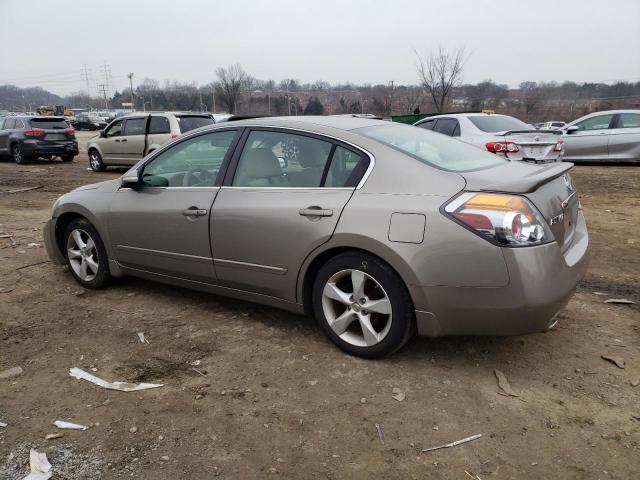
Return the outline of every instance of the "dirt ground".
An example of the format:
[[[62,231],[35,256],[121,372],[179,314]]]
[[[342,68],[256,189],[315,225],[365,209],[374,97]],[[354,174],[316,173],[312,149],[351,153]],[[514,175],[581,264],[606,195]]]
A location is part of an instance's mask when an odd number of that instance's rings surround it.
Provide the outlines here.
[[[128,278],[103,291],[84,291],[62,267],[48,263],[40,232],[55,198],[76,186],[117,177],[122,171],[88,172],[84,143],[91,134],[79,134],[82,154],[69,164],[42,161],[21,167],[7,160],[0,162],[0,235],[14,236],[0,238],[0,371],[20,365],[22,375],[0,381],[0,421],[9,425],[0,429],[0,479],[20,479],[28,473],[29,447],[47,452],[56,479],[135,478],[139,479],[278,478],[477,478],[632,479],[640,472],[640,387],[634,386],[640,379],[640,305],[604,304],[609,297],[640,301],[640,167],[578,166],[573,171],[590,227],[592,259],[589,272],[552,332],[518,337],[415,339],[397,355],[375,362],[345,356],[327,341],[311,319],[248,303]],[[70,367],[79,367],[107,380],[163,383],[163,388],[130,393],[107,390],[69,376]],[[426,453],[420,450],[479,433],[483,438],[459,446]],[[501,395],[493,369],[502,370],[519,397]],[[56,430],[54,420],[66,420],[90,426],[86,431]],[[623,370],[600,356],[621,356],[627,365]],[[43,187],[20,194],[6,191],[32,186]],[[60,439],[44,440],[50,433],[64,433]],[[144,332],[149,343],[140,343],[136,332]],[[374,425],[379,424],[385,440],[383,445]]]

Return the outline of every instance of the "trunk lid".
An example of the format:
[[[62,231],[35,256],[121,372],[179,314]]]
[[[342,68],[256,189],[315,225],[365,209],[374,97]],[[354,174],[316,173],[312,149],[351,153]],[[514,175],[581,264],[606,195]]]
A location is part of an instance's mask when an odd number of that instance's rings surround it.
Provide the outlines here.
[[[474,172],[467,172],[462,174],[467,182],[466,190],[473,191],[486,191],[521,194],[530,200],[540,212],[549,225],[555,239],[563,252],[570,246],[575,229],[579,208],[579,200],[572,178],[568,172],[574,165],[570,163],[555,163],[540,165],[518,162],[509,162],[496,167]]]
[[[559,152],[554,152],[554,149],[559,139],[561,132],[550,130],[520,130],[514,131],[495,132],[497,136],[503,137],[505,142],[512,142],[519,147],[519,151],[507,154],[508,158],[518,160],[522,160],[536,162],[547,162],[558,158]]]

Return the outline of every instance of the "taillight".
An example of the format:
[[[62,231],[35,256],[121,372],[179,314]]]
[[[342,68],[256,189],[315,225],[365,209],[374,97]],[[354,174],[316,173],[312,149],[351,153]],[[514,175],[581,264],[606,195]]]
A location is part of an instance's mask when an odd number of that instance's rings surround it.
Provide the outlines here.
[[[515,195],[467,192],[456,198],[445,207],[445,211],[452,217],[479,235],[489,240],[505,246],[521,246],[536,245],[554,240],[547,223],[532,204],[524,197]]]
[[[66,134],[71,137],[74,137],[75,135],[75,130],[70,128],[69,129],[65,129],[65,134]]]
[[[23,132],[25,136],[31,137],[35,137],[44,136],[45,134],[45,130],[41,129],[29,129],[31,130],[26,130]]]
[[[519,151],[518,145],[512,142],[489,142],[484,145],[488,151],[498,154],[503,154],[515,152]]]
[[[558,152],[562,151],[563,145],[563,140],[558,140],[555,145],[553,151]]]

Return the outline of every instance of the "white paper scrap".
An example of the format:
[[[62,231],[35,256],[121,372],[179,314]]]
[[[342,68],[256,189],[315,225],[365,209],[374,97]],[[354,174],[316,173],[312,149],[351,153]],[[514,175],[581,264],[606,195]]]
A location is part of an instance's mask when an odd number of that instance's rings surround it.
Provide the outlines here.
[[[58,420],[54,422],[54,424],[57,428],[64,429],[86,430],[88,429],[88,427],[83,425],[73,423],[64,421],[63,421]]]
[[[70,375],[75,378],[79,379],[83,379],[95,384],[103,388],[127,392],[137,391],[147,389],[162,387],[164,384],[158,384],[144,383],[136,384],[125,382],[108,382],[76,367],[70,369]]]

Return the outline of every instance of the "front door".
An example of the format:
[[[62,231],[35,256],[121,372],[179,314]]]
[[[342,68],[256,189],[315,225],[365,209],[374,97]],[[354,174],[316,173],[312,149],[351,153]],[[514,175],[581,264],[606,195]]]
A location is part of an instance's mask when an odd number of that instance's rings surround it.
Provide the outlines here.
[[[113,164],[111,163],[120,164],[121,148],[121,140],[123,124],[123,120],[118,120],[111,123],[105,130],[105,137],[98,140],[102,154],[103,159],[106,163]]]
[[[148,116],[137,118],[129,118],[125,119],[123,134],[120,141],[121,156],[124,164],[133,165],[143,158],[145,149],[145,144]]]
[[[579,129],[563,136],[564,145],[564,160],[570,161],[589,160],[594,160],[607,161],[609,154],[608,150],[609,136],[610,132],[609,128],[614,116],[613,114],[602,114],[604,115],[593,116],[575,124]]]
[[[122,188],[114,196],[108,218],[109,233],[114,250],[115,259],[123,266],[165,275],[210,283],[216,280],[211,252],[209,230],[211,207],[218,193],[218,175],[224,160],[237,134],[236,128],[204,134],[184,140],[158,155],[151,161],[142,167],[141,177],[144,184],[138,188]]]
[[[247,136],[241,154],[237,154],[225,182],[214,203],[212,219],[212,245],[218,281],[228,287],[251,291],[296,302],[295,291],[298,272],[305,258],[316,248],[330,239],[340,216],[368,162],[364,155],[343,146],[338,146],[328,139],[291,133],[285,130],[253,129]]]

